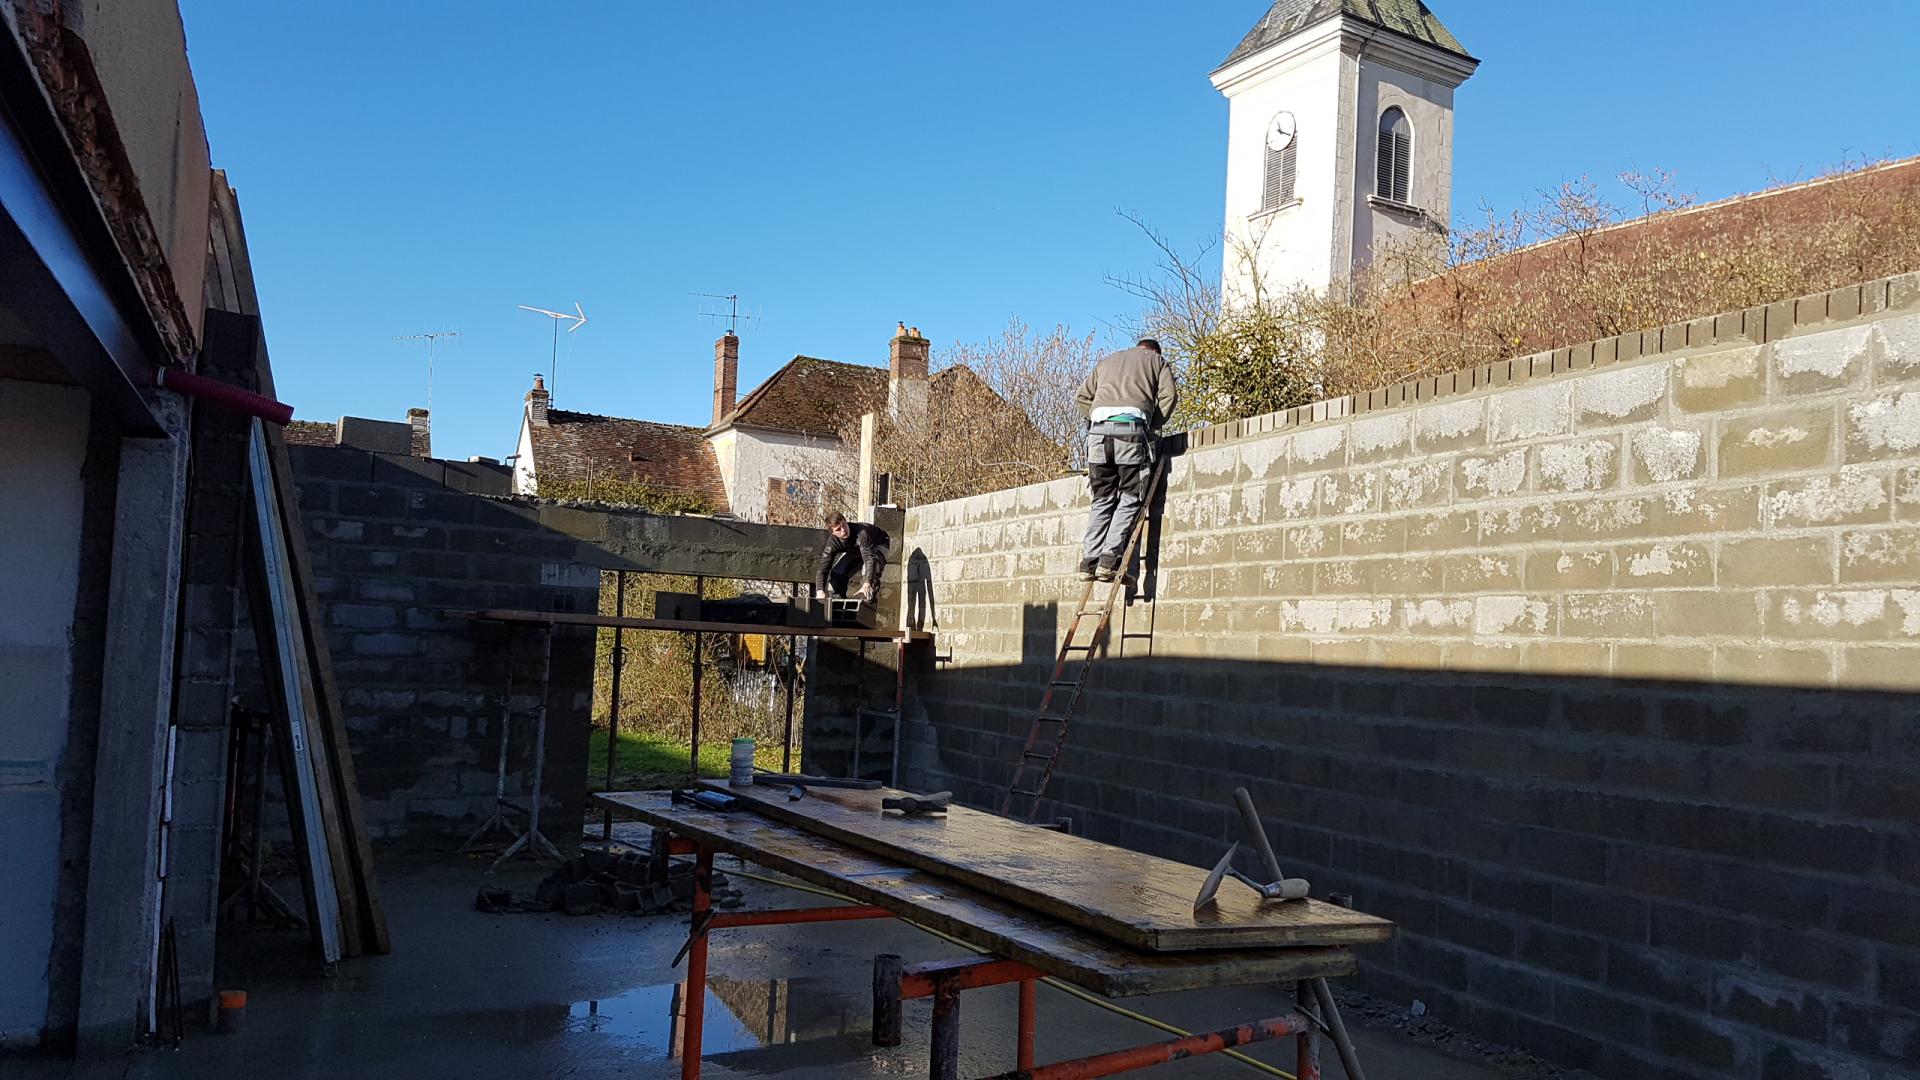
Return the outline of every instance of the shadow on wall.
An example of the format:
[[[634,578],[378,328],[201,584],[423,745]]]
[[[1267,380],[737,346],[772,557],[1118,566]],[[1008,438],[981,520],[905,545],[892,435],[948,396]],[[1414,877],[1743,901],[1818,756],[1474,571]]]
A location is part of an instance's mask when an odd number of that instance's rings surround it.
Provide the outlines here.
[[[1316,895],[1350,891],[1362,909],[1397,920],[1403,934],[1365,959],[1363,987],[1396,1002],[1424,1001],[1440,1019],[1605,1076],[1675,1075],[1768,1062],[1912,1062],[1920,1045],[1920,777],[1920,711],[1912,694],[1352,667],[1186,656],[1116,655],[1092,671],[1039,819],[1072,817],[1076,833],[1200,866],[1211,863],[1239,833],[1230,792],[1249,788],[1289,873],[1311,878]],[[949,788],[970,805],[997,810],[1054,658],[1060,617],[1053,604],[1027,604],[1021,665],[931,669],[914,682],[926,723],[909,724],[905,783],[921,790]]]

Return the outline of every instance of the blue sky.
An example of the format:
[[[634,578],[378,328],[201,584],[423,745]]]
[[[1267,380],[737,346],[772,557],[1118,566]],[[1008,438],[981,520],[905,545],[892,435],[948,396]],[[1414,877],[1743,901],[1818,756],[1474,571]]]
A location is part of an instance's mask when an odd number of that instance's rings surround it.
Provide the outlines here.
[[[213,157],[240,192],[279,389],[305,419],[356,415],[395,419],[427,400],[425,347],[396,336],[452,328],[462,336],[439,351],[432,397],[437,455],[510,454],[522,395],[549,360],[549,321],[514,306],[584,307],[591,322],[561,345],[557,407],[702,425],[710,418],[713,323],[693,292],[737,292],[763,319],[742,327],[742,393],[796,353],[879,364],[896,319],[920,326],[939,346],[993,336],[1011,316],[1118,337],[1133,308],[1105,279],[1151,269],[1154,252],[1117,210],[1134,212],[1189,246],[1216,236],[1221,222],[1226,104],[1205,78],[1267,7],[1260,0],[902,3],[582,3],[548,6],[486,2],[303,4],[182,0]],[[1431,6],[1483,64],[1457,96],[1455,211],[1514,206],[1561,180],[1660,165],[1705,200],[1812,174],[1845,158],[1920,154],[1920,129],[1897,103],[1920,100],[1915,23],[1808,18],[1805,2],[1432,0]]]

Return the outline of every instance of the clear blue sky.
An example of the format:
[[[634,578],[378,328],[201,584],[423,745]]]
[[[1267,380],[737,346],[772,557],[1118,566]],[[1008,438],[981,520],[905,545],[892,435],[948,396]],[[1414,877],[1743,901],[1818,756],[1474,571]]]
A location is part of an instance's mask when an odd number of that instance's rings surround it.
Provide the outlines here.
[[[183,0],[187,34],[214,157],[240,193],[280,390],[304,418],[398,417],[426,400],[425,348],[395,336],[444,328],[463,335],[439,353],[433,399],[437,455],[510,454],[523,392],[548,364],[549,322],[514,306],[584,307],[591,322],[562,345],[558,407],[701,425],[710,418],[712,341],[719,331],[690,292],[737,292],[766,318],[742,328],[742,393],[796,353],[879,364],[896,319],[920,326],[940,346],[992,336],[1012,316],[1117,336],[1132,308],[1105,277],[1150,269],[1154,252],[1116,210],[1135,211],[1176,239],[1196,244],[1216,235],[1221,221],[1226,105],[1206,76],[1266,9],[1261,0],[897,3],[300,3]],[[1920,100],[1920,32],[1910,18],[1821,18],[1803,2],[1431,0],[1435,10],[1483,65],[1458,94],[1454,210],[1515,205],[1560,180],[1659,164],[1705,200],[1812,173],[1848,157],[1920,154],[1920,129],[1899,103]]]

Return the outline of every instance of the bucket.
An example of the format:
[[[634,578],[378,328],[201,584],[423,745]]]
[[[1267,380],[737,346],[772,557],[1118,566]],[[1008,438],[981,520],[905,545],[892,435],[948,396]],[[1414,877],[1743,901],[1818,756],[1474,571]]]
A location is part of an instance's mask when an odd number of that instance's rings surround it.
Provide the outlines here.
[[[755,744],[753,738],[734,738],[731,745],[730,776],[730,786],[750,786],[754,783],[753,774],[755,755]]]

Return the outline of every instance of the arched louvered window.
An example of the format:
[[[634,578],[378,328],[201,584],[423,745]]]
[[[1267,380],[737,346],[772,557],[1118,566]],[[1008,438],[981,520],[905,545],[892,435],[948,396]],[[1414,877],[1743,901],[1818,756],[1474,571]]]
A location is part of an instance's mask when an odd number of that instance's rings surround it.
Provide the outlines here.
[[[1296,137],[1288,140],[1283,147],[1276,149],[1270,146],[1266,149],[1263,194],[1261,209],[1265,211],[1275,210],[1295,200],[1297,149],[1298,141]]]
[[[1376,194],[1381,198],[1404,204],[1410,202],[1410,176],[1412,129],[1406,114],[1397,106],[1386,110],[1380,118],[1376,158]]]

